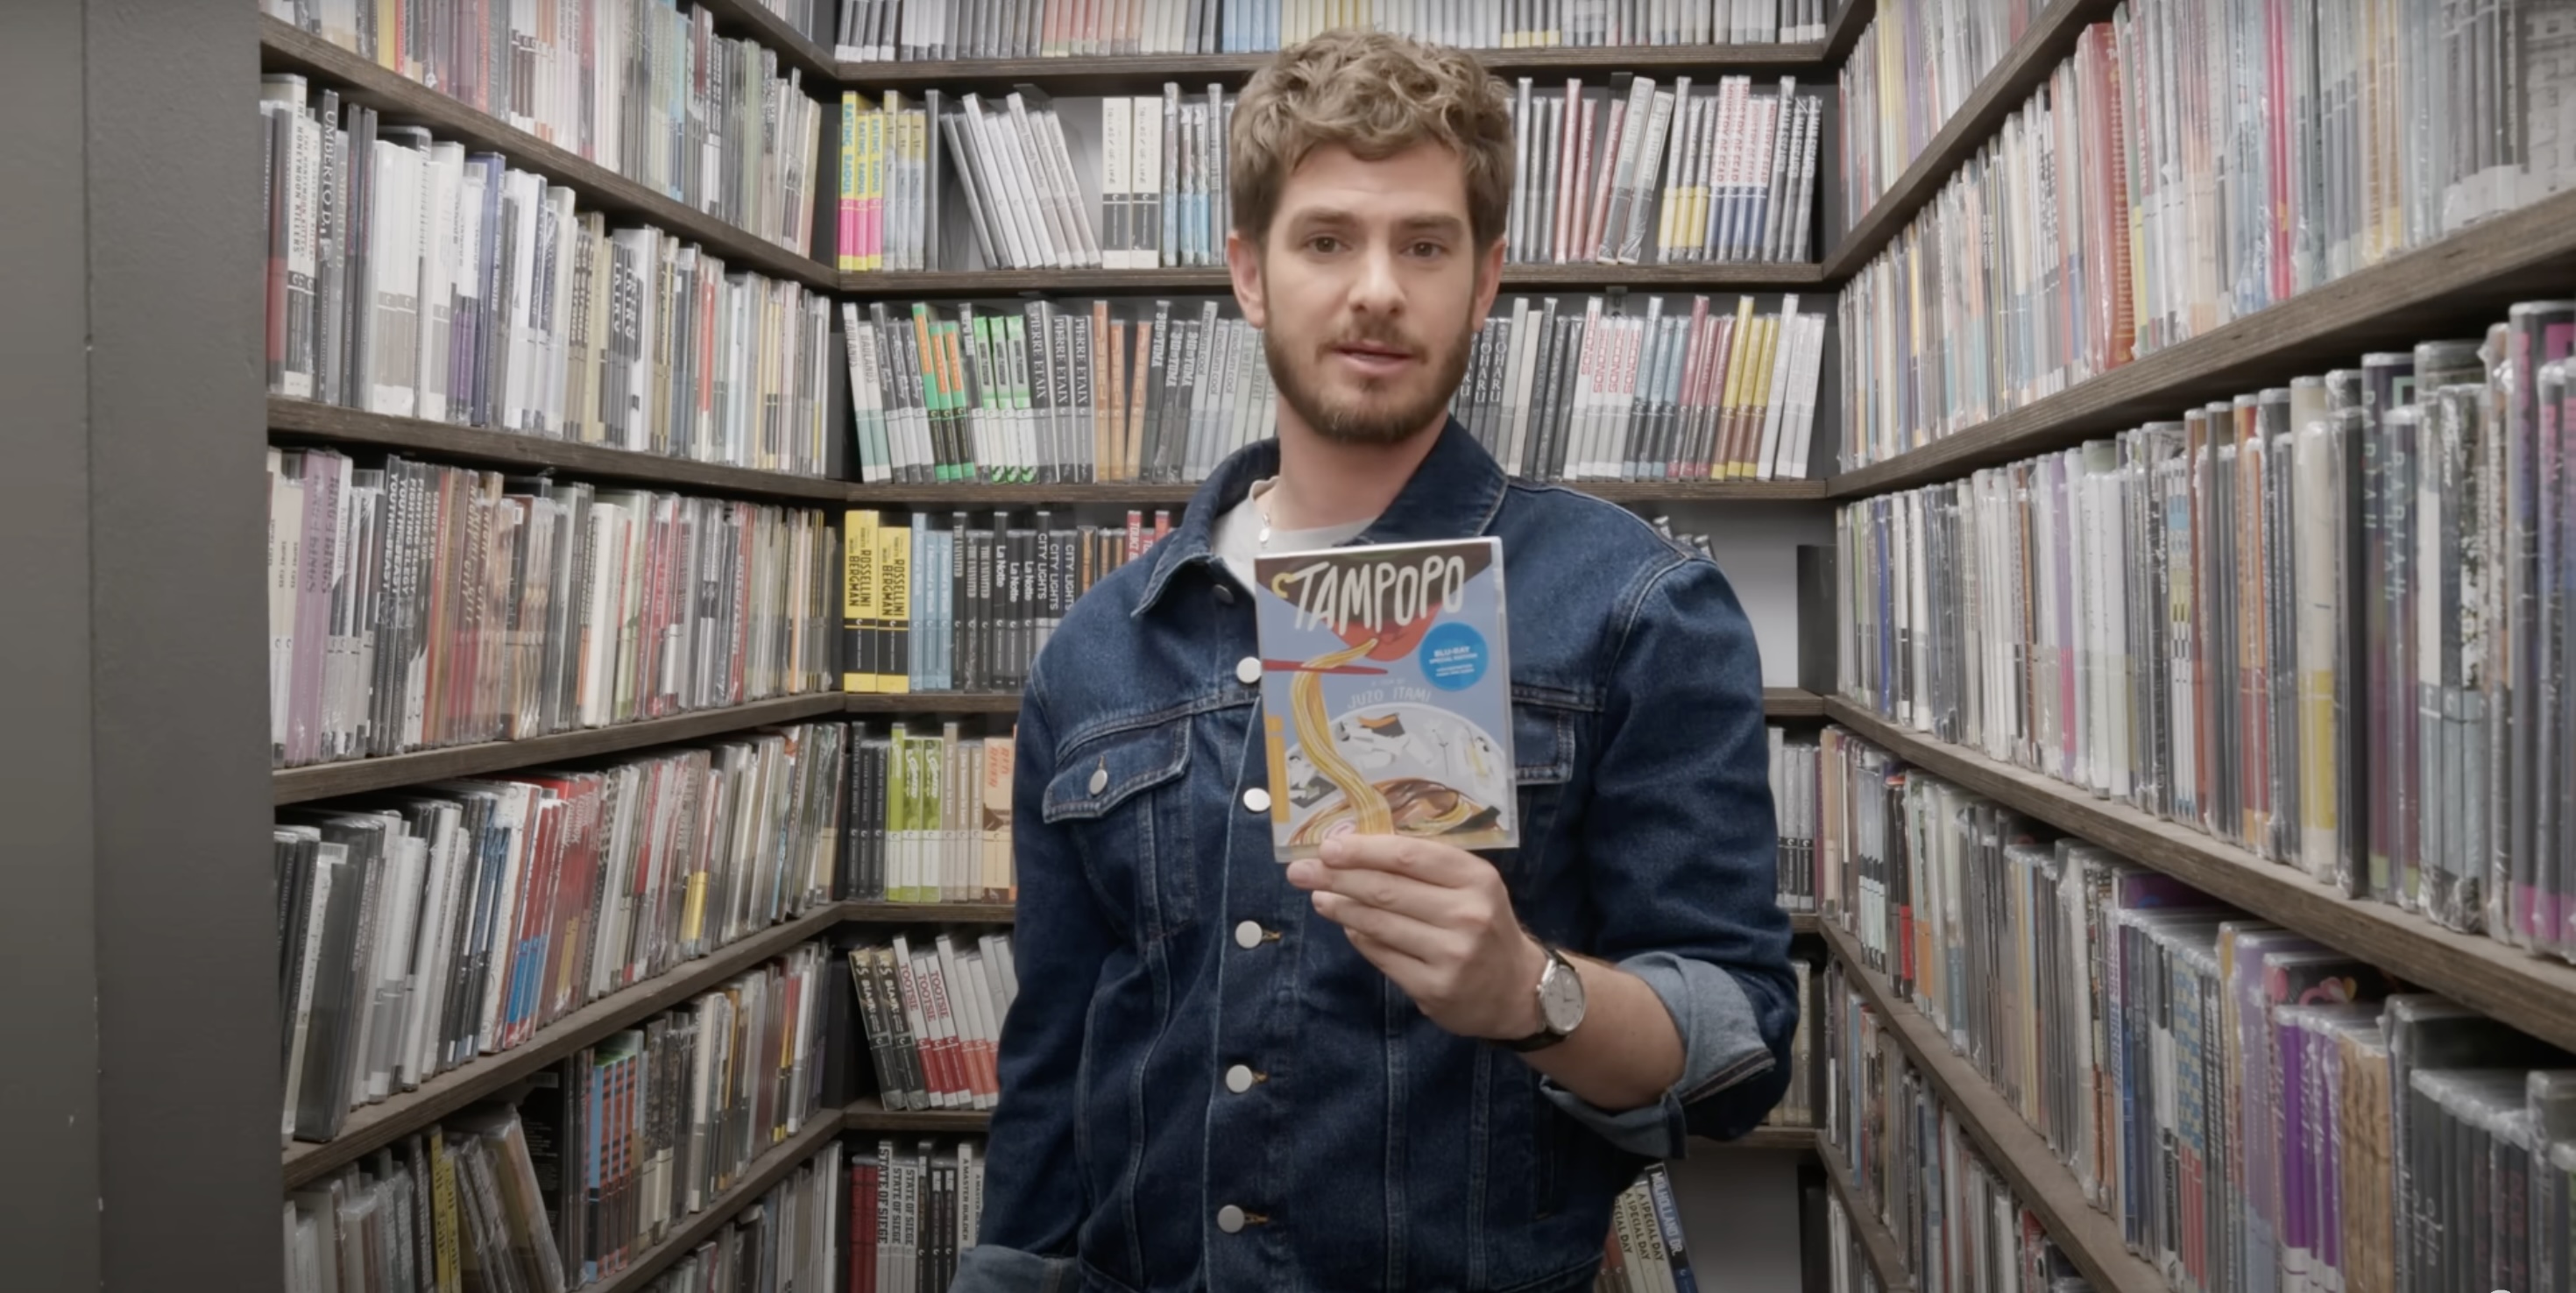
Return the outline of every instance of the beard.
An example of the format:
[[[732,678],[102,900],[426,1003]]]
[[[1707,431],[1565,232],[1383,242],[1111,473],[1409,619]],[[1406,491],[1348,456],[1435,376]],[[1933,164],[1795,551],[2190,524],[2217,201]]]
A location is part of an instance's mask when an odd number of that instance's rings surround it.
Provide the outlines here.
[[[1348,445],[1387,445],[1401,443],[1424,431],[1447,406],[1465,374],[1473,337],[1473,321],[1455,338],[1435,351],[1388,328],[1372,328],[1337,336],[1310,348],[1283,336],[1275,328],[1262,330],[1264,353],[1279,397],[1312,429],[1326,440]],[[1418,357],[1418,365],[1392,379],[1360,378],[1351,389],[1330,392],[1324,371],[1335,347],[1366,343],[1402,349]]]

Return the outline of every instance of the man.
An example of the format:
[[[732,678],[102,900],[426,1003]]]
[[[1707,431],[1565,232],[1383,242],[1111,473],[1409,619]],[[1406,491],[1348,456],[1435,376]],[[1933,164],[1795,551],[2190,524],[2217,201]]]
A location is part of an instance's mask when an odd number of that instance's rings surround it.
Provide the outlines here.
[[[1516,483],[1444,412],[1499,285],[1513,146],[1503,90],[1467,55],[1343,31],[1281,53],[1245,90],[1231,129],[1232,282],[1280,390],[1277,440],[1233,455],[1196,494],[1180,529],[1082,598],[1036,664],[1021,713],[1014,803],[1020,990],[1001,1037],[1002,1094],[989,1134],[984,1222],[956,1287],[975,1290],[1557,1290],[1589,1287],[1614,1199],[1648,1158],[1680,1155],[1686,1134],[1741,1135],[1780,1097],[1795,1014],[1785,918],[1774,903],[1774,836],[1756,650],[1749,626],[1719,570],[1622,510],[1567,490]],[[1258,551],[1480,535],[1500,536],[1507,571],[1513,748],[1523,847],[1481,855],[1403,837],[1342,837],[1320,861],[1273,862],[1249,567]]]

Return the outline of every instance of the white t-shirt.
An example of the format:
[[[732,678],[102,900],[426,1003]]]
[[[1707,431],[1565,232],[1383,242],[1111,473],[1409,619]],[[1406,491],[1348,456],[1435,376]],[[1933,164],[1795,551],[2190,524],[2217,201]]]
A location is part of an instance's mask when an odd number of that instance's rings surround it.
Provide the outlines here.
[[[1266,546],[1259,539],[1264,523],[1255,501],[1275,484],[1276,476],[1254,482],[1243,500],[1219,517],[1212,530],[1211,547],[1241,587],[1248,591],[1254,587],[1253,561],[1259,554],[1319,549],[1338,545],[1362,533],[1376,518],[1302,530],[1272,530]]]

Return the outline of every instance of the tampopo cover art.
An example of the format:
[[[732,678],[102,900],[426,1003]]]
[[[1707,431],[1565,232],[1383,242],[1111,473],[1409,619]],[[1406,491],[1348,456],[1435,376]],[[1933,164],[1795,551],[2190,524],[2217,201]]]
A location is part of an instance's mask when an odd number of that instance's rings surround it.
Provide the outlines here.
[[[1348,832],[1426,836],[1463,849],[1517,847],[1503,569],[1498,538],[1345,547],[1258,556],[1255,561],[1257,620],[1275,858],[1315,856],[1325,838]]]

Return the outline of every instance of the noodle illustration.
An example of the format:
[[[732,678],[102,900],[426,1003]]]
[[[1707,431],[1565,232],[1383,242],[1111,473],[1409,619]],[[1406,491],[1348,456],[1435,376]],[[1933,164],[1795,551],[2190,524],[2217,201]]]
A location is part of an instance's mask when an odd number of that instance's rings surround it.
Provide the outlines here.
[[[1365,834],[1393,833],[1393,814],[1386,797],[1343,758],[1331,733],[1323,695],[1323,674],[1319,672],[1360,658],[1376,645],[1377,638],[1370,638],[1354,646],[1315,657],[1291,681],[1291,718],[1299,743],[1316,771],[1342,791],[1351,810],[1356,813],[1357,829]]]

